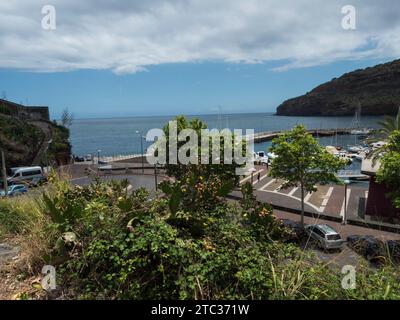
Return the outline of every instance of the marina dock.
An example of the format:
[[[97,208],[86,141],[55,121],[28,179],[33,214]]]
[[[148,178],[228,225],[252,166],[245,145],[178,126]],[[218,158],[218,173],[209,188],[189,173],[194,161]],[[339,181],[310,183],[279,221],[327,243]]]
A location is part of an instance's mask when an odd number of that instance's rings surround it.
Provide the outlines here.
[[[351,134],[352,129],[347,128],[345,129],[315,129],[307,130],[307,132],[311,134],[315,137],[325,137],[339,135],[346,135]],[[269,141],[275,138],[284,133],[284,131],[271,131],[269,132],[264,132],[256,133],[254,136],[254,143],[264,142],[265,141]]]

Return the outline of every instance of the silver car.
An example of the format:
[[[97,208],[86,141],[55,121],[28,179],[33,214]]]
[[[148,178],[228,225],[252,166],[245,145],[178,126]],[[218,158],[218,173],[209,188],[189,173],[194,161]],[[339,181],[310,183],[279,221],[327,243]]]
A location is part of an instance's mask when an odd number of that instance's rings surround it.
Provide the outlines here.
[[[304,228],[309,236],[318,242],[319,246],[324,249],[341,249],[344,242],[341,237],[340,234],[328,225],[324,224],[316,224],[312,225],[308,225]]]

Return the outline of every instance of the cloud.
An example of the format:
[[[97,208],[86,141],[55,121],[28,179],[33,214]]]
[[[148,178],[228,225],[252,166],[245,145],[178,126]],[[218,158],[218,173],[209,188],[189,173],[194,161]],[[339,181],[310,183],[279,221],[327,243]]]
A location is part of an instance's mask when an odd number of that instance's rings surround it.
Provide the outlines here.
[[[148,67],[161,64],[212,61],[221,61],[235,63],[255,63],[269,61],[282,61],[276,70],[280,70],[324,64],[345,59],[387,58],[397,57],[400,53],[400,24],[398,20],[400,9],[396,0],[352,0],[295,0],[187,0],[117,1],[95,0],[53,0],[51,4],[57,9],[57,29],[53,31],[43,30],[41,26],[41,8],[50,1],[21,0],[17,1],[1,1],[0,6],[0,68],[10,68],[41,72],[52,72],[85,69],[107,69],[119,74],[143,71]],[[342,15],[341,8],[351,2],[357,9],[357,30],[344,30],[341,26]]]

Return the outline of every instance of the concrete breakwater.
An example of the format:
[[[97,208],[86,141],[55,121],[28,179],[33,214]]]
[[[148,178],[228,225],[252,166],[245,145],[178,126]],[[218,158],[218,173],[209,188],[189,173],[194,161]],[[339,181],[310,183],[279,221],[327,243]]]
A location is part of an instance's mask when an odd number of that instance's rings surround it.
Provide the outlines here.
[[[316,129],[306,130],[315,137],[323,137],[339,135],[346,135],[351,134],[352,129],[347,129]],[[254,143],[264,142],[265,141],[269,141],[275,138],[284,133],[284,131],[272,131],[270,132],[264,132],[256,133],[254,136]]]

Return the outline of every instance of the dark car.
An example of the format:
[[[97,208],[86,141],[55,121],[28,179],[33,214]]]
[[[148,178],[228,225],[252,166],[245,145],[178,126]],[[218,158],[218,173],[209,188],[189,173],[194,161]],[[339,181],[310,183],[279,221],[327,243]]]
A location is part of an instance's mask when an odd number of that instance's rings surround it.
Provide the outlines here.
[[[387,246],[387,250],[390,257],[393,262],[400,262],[400,241],[398,240],[388,240],[386,244]]]
[[[306,235],[304,228],[302,228],[301,224],[298,222],[288,219],[283,219],[281,220],[284,226],[291,231],[293,236],[289,239],[287,240],[292,241],[299,242],[304,239],[305,239]]]
[[[385,244],[381,241],[370,235],[360,236],[356,235],[352,235],[347,238],[348,244],[349,247],[359,254],[365,257],[368,261],[373,262],[384,262],[386,255]]]
[[[81,156],[75,156],[74,159],[75,162],[84,162],[85,160],[85,158]]]

